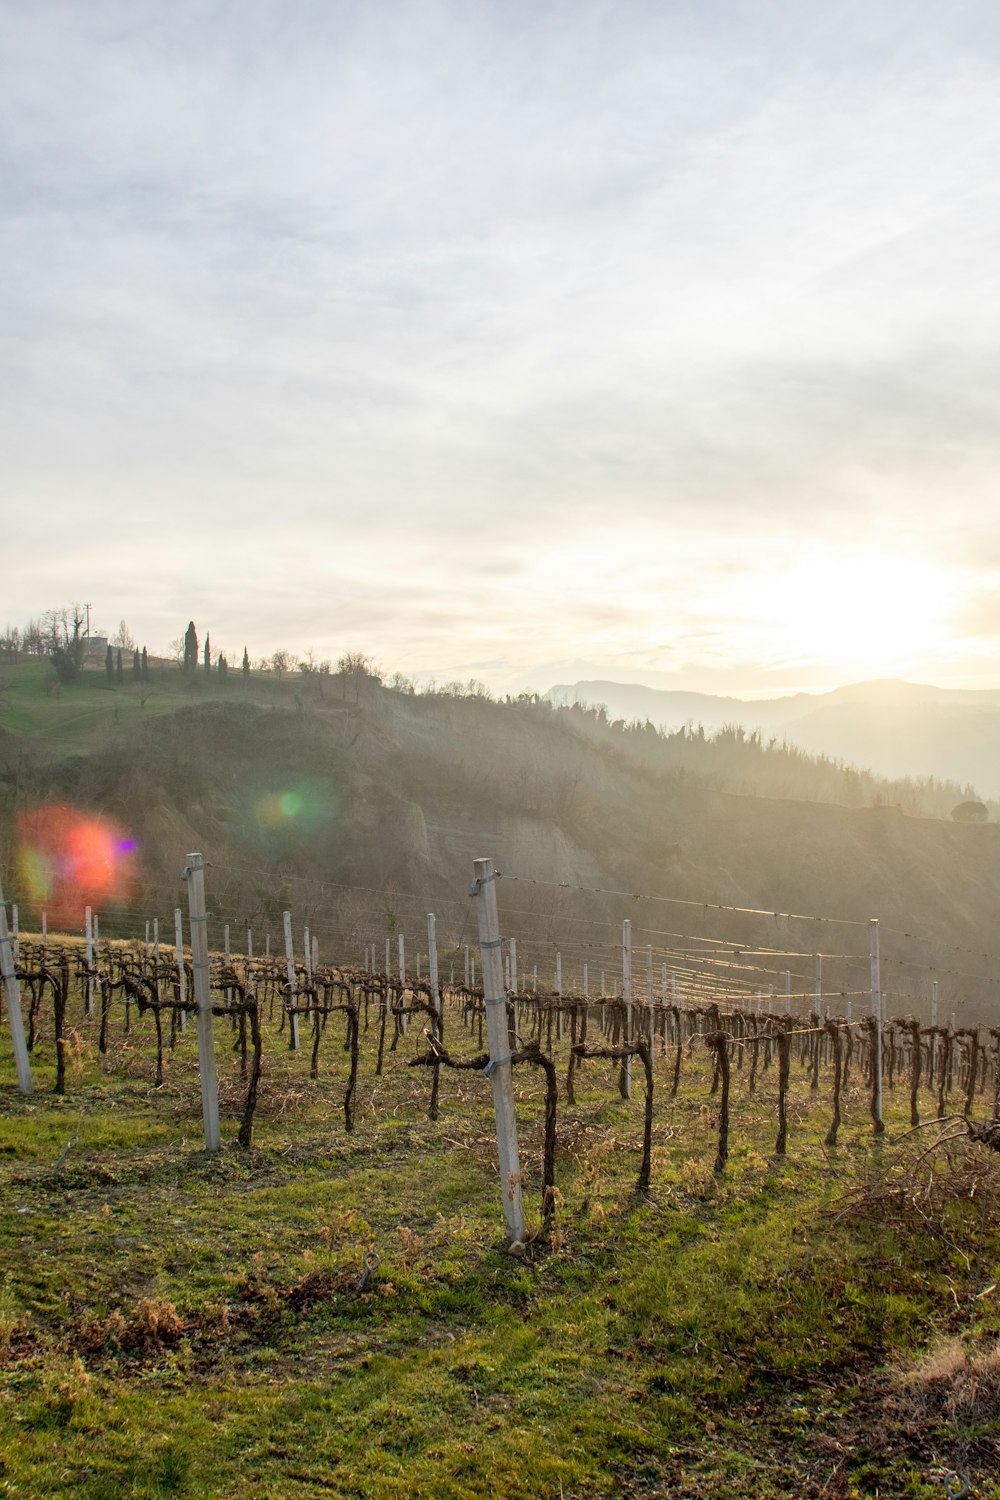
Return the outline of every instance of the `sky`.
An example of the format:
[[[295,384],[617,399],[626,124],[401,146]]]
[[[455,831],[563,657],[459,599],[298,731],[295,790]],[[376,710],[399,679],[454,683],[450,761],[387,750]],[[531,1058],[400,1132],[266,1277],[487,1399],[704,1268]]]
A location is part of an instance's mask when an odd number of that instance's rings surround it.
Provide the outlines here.
[[[1000,687],[1000,8],[991,0],[832,0],[821,7],[796,0],[425,0],[33,0],[0,0],[0,510],[7,539],[0,620],[13,625],[74,600],[90,603],[94,632],[126,624],[155,653],[194,621],[233,659],[282,649],[323,660],[357,649],[419,681],[476,678],[503,692],[599,677],[754,697],[891,675],[961,687]]]

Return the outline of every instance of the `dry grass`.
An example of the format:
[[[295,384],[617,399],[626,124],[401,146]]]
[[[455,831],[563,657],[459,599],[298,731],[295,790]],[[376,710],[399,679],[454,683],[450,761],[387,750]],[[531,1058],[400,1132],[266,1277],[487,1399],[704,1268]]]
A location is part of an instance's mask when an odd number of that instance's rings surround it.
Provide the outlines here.
[[[938,1341],[913,1365],[897,1369],[894,1380],[896,1401],[911,1421],[943,1420],[963,1424],[988,1422],[1000,1419],[1000,1338],[984,1338],[971,1341],[951,1336]]]

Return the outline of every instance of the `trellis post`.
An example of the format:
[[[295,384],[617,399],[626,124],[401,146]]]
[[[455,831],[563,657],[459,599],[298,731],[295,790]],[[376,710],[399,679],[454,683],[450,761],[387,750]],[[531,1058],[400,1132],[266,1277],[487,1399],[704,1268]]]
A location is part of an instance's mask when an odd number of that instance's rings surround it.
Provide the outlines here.
[[[625,1013],[625,1045],[630,1044],[633,1038],[632,1017],[631,927],[630,919],[624,919],[622,931],[622,988]],[[630,1099],[632,1095],[632,1059],[629,1055],[622,1059],[620,1078],[620,1094],[625,1099]]]
[[[286,910],[283,914],[283,929],[286,958],[286,975],[289,992],[289,1006],[297,1005],[297,983],[295,970],[291,912]],[[299,1050],[299,1034],[298,1015],[296,1011],[290,1010],[289,1015],[290,1037],[289,1044],[290,1050]]]
[[[19,920],[19,908],[17,903],[13,903],[11,908],[12,918],[13,953],[16,962],[20,961]]]
[[[93,940],[92,907],[86,906],[85,911],[86,962],[88,973],[85,1011],[89,1016],[93,1011],[93,979],[90,972],[93,966]]]
[[[21,1009],[19,983],[17,978],[8,928],[6,906],[0,885],[0,962],[20,1092],[24,1095],[32,1094],[32,1081]]]
[[[434,913],[429,913],[427,918],[429,983],[431,991],[431,1000],[436,1014],[440,1019],[441,1005],[439,990],[438,957],[436,939],[436,919]]]
[[[188,862],[184,875],[188,888],[189,915],[194,995],[197,1008],[197,1023],[199,1063],[205,1142],[206,1151],[217,1151],[221,1145],[216,1064],[212,1021],[208,940],[203,857],[200,853],[188,854]]]
[[[512,991],[516,994],[519,986],[518,979],[517,954],[517,939],[511,938],[509,944],[510,973],[511,985]]]
[[[871,1004],[873,1023],[873,1056],[874,1082],[872,1098],[872,1113],[875,1135],[881,1135],[884,1131],[882,1112],[882,1011],[880,973],[879,920],[874,918],[869,920],[871,988]]]
[[[561,952],[557,952],[555,956],[555,991],[558,1003],[557,1012],[557,1039],[562,1040],[564,1028],[561,1003],[562,997],[562,969]]]
[[[403,1008],[403,996],[406,985],[405,937],[401,931],[398,935],[398,960],[400,991],[400,1007]],[[404,1014],[400,1014],[400,1032],[406,1033],[408,1017]]]
[[[512,1076],[512,1066],[503,977],[501,943],[496,891],[496,873],[491,859],[477,859],[474,863],[475,874],[471,895],[476,899],[490,1059],[486,1072],[490,1079],[493,1095],[503,1208],[508,1232],[512,1243],[523,1242],[525,1226]]]
[[[182,1032],[186,1029],[187,1021],[187,1013],[185,1009],[186,997],[186,976],[183,937],[182,915],[181,907],[174,909],[175,950],[178,972],[179,1025]]]

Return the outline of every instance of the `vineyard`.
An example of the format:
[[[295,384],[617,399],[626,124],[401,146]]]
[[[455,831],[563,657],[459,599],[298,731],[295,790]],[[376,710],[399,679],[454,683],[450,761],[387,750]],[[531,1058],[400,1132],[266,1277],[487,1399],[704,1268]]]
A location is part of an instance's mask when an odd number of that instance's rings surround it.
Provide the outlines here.
[[[263,1495],[871,1494],[930,1495],[967,1480],[976,1494],[997,1494],[997,1404],[975,1361],[993,1358],[1000,1030],[936,1016],[964,985],[992,982],[967,952],[932,973],[909,934],[880,934],[879,923],[822,922],[840,941],[813,952],[821,919],[720,908],[669,934],[634,914],[564,946],[502,934],[497,921],[518,881],[480,860],[467,908],[404,931],[366,935],[354,962],[320,963],[321,934],[300,930],[288,911],[279,932],[245,932],[207,908],[204,867],[192,855],[168,946],[154,917],[134,939],[100,937],[90,912],[83,935],[17,932],[0,934],[5,976],[3,1138],[7,1195],[21,1217],[5,1239],[0,1354],[8,1378],[3,1415],[24,1459],[3,1458],[0,1493],[235,1494],[257,1474]],[[936,1388],[917,1356],[947,1335],[953,1370]],[[243,1439],[205,1415],[221,1380]],[[274,1408],[273,1367],[298,1393],[295,1420]],[[118,1414],[119,1428],[95,1438],[98,1390]],[[741,1423],[761,1424],[767,1453],[740,1438]],[[335,1439],[321,1421],[324,1399],[337,1410]],[[912,1368],[884,1372],[891,1351]],[[787,941],[807,922],[811,946]],[[207,1455],[226,1475],[205,1479]]]

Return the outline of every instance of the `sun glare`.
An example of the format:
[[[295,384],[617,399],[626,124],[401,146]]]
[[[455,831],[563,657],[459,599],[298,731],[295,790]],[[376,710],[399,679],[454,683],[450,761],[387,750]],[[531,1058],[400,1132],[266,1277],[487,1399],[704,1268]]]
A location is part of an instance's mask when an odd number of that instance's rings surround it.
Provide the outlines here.
[[[743,656],[768,655],[772,661],[823,669],[847,681],[927,671],[927,660],[947,646],[949,638],[946,621],[955,593],[945,572],[926,563],[868,555],[859,557],[817,552],[784,570],[775,572],[771,586],[762,590],[756,570],[754,583],[740,582],[726,598],[713,601],[728,618],[730,631]]]

